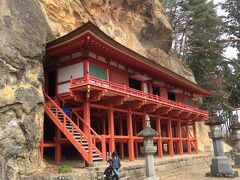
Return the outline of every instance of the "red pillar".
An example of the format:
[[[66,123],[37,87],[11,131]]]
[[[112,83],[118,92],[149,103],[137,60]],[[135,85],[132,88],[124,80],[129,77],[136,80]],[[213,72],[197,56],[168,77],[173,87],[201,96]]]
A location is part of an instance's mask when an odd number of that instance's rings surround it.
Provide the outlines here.
[[[168,145],[169,151],[169,155],[172,156],[174,155],[173,143],[172,134],[172,126],[171,128],[172,124],[172,120],[169,118],[168,118],[167,122],[168,134],[169,139],[168,143],[169,141]]]
[[[98,123],[97,126],[98,129],[97,132],[99,135],[101,132],[101,130],[100,121],[96,122]]]
[[[187,145],[188,153],[191,154],[191,143],[190,139],[189,126],[189,122],[188,119],[185,123],[186,131],[187,141]]]
[[[133,130],[133,135],[136,136],[137,134],[137,123],[136,118],[133,122],[134,126],[133,127],[134,132]],[[136,142],[134,143],[135,157],[138,158],[138,142]]]
[[[89,127],[90,127],[90,104],[87,100],[86,102],[84,102],[83,106],[84,120]],[[85,125],[83,125],[83,131],[88,138],[90,135],[90,129]]]
[[[120,142],[120,154],[122,159],[124,159],[125,158],[124,153],[124,143],[122,142]]]
[[[84,61],[84,74],[85,76],[90,73],[89,70],[89,61],[85,60]]]
[[[160,96],[164,98],[168,99],[168,91],[167,87],[161,87]]]
[[[107,118],[103,117],[103,134],[106,135],[107,134],[106,129],[106,119]]]
[[[136,121],[137,120],[133,121],[133,135],[136,136],[137,134],[137,125]]]
[[[102,141],[102,155],[103,161],[106,161],[106,143],[105,134],[103,135],[101,135]]]
[[[136,141],[134,144],[135,148],[134,146],[135,152],[135,157],[138,158],[138,143]]]
[[[132,113],[129,109],[128,114],[127,121],[128,137],[129,137],[128,144],[129,160],[132,161],[134,160],[134,150],[133,137],[132,122]]]
[[[195,153],[198,154],[199,153],[198,146],[197,132],[196,126],[196,122],[193,122],[193,129],[194,133],[195,145]]]
[[[123,160],[124,158],[124,146],[123,142],[120,142],[120,155]],[[123,133],[123,127],[122,118],[119,122],[119,128],[120,134],[122,137]]]
[[[55,143],[56,144],[55,151],[55,160],[56,164],[60,164],[61,160],[61,143],[60,145],[61,131],[57,128],[59,127],[55,127],[55,138],[56,136]]]
[[[183,147],[182,134],[181,123],[180,119],[177,123],[178,131],[179,144],[178,149],[179,147],[179,154],[182,155],[183,153]]]
[[[144,111],[142,119],[142,123],[143,129],[145,128],[146,124],[145,117],[146,119],[146,113]]]
[[[113,106],[111,105],[109,105],[108,118],[108,128],[110,137],[109,144],[109,149],[111,153],[115,151],[115,146],[114,131],[114,113]]]
[[[162,142],[161,132],[161,128],[160,115],[158,111],[157,116],[156,125],[156,129],[157,131],[160,135],[157,142],[158,150],[158,157],[161,158],[163,157]]]

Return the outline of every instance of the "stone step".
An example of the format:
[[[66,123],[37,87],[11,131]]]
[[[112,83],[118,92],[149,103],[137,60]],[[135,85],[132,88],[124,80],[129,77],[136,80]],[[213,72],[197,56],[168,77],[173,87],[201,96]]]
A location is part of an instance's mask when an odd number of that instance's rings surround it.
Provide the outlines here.
[[[75,129],[74,129],[74,133],[80,133]],[[71,133],[72,131],[72,127],[68,129]]]
[[[120,170],[120,177],[121,179],[126,177],[126,172],[125,171],[121,171],[121,168]]]
[[[93,161],[102,161],[102,158],[100,157],[93,157]]]
[[[97,151],[94,149],[91,151],[94,153]],[[90,150],[86,150],[87,154],[89,151]]]
[[[85,144],[89,144],[87,142],[87,140],[83,139],[82,140],[79,138],[74,138],[79,142],[81,142]]]
[[[81,137],[76,138],[75,136],[75,139],[79,142],[80,142],[85,145],[89,145],[88,144],[87,140],[83,139],[79,138]]]
[[[121,177],[120,175],[120,179],[123,180],[131,180],[133,178],[127,177]]]
[[[77,139],[81,139],[82,137],[82,140],[87,142],[87,141],[84,137],[80,135],[80,133],[76,134],[73,136]]]
[[[93,152],[92,155],[94,157],[100,157],[98,156],[100,155],[95,152]]]
[[[75,132],[74,130],[74,137],[75,135],[78,136],[79,134],[80,133],[76,130]]]
[[[81,145],[85,147],[86,146],[88,146],[88,143],[84,142],[83,141]]]
[[[79,132],[75,132],[77,133],[74,133],[74,137],[77,138],[81,138],[82,137]]]
[[[83,147],[87,152],[89,148],[88,146],[83,146]]]

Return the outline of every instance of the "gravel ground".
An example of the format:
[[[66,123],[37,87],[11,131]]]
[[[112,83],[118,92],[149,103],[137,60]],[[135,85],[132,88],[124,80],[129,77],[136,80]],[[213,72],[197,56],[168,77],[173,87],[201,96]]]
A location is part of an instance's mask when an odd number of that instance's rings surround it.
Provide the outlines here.
[[[171,177],[165,178],[162,179],[167,180],[225,180],[227,179],[240,180],[240,177],[230,178],[221,178],[209,177],[205,177],[205,174],[211,171],[209,170],[211,169],[201,169],[201,170],[190,172],[192,171],[184,172],[184,174]],[[234,171],[238,171],[239,176],[240,174],[240,169],[233,169]]]

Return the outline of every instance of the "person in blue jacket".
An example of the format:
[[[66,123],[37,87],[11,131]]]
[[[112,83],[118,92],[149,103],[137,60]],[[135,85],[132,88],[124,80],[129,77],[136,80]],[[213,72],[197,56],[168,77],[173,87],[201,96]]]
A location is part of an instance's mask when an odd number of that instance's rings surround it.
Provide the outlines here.
[[[119,180],[120,170],[121,165],[119,156],[118,155],[117,151],[114,151],[112,154],[112,156],[109,160],[110,164],[115,175],[116,180]]]
[[[71,107],[68,103],[64,103],[63,108],[64,113],[68,116],[70,116],[71,112]]]

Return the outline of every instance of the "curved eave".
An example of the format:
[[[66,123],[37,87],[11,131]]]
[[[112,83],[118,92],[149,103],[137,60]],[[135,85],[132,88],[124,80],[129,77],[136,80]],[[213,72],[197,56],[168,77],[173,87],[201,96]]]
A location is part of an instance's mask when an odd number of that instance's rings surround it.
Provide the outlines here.
[[[91,22],[89,22],[71,32],[53,41],[47,43],[46,47],[47,49],[47,53],[52,52],[67,43],[69,43],[76,40],[81,37],[87,34],[91,36],[101,42],[104,46],[108,46],[116,51],[121,53],[128,57],[129,58],[137,62],[145,68],[149,70],[151,70],[157,75],[162,76],[164,77],[174,85],[176,85],[182,88],[190,91],[193,93],[205,96],[211,96],[210,92],[202,88],[196,84],[183,77],[156,63],[152,60],[145,57],[126,47],[116,41],[107,35]]]

